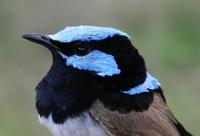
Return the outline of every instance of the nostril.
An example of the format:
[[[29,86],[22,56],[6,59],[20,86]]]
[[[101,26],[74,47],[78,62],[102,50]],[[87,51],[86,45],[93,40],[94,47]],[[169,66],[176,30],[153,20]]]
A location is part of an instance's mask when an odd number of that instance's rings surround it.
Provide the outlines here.
[[[48,36],[46,35],[41,35],[41,39],[47,40],[48,38]]]

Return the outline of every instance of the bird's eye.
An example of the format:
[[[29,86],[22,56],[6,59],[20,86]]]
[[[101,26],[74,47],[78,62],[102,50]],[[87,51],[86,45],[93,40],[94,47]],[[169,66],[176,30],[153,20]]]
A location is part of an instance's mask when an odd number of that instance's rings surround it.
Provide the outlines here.
[[[74,49],[74,53],[79,56],[83,56],[88,54],[91,50],[87,47],[81,46],[79,46]]]

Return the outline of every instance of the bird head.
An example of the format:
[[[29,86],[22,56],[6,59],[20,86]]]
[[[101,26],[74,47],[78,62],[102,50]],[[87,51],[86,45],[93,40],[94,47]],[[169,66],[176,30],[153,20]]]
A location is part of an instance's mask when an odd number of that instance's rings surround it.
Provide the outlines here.
[[[153,97],[152,93],[148,93],[150,88],[151,90],[159,88],[159,83],[147,73],[143,57],[139,53],[138,51],[131,43],[129,35],[117,29],[107,27],[85,26],[78,26],[74,27],[67,27],[63,30],[53,35],[33,34],[27,34],[23,35],[24,38],[44,46],[50,50],[53,57],[53,63],[51,68],[47,74],[37,86],[36,106],[39,114],[47,117],[51,114],[55,122],[63,122],[67,117],[76,115],[88,109],[98,99],[102,101],[105,105],[112,110],[116,110],[126,112],[133,110],[141,111],[147,109],[152,101]]]
[[[78,26],[76,27],[67,27],[63,30],[57,33],[52,35],[32,34],[26,34],[23,36],[24,38],[39,44],[43,45],[49,49],[52,53],[54,57],[53,58],[54,63],[59,60],[64,60],[62,61],[66,68],[70,68],[76,71],[79,71],[80,75],[82,72],[86,77],[92,77],[107,84],[115,88],[126,89],[137,85],[145,81],[146,75],[146,71],[144,61],[141,55],[139,54],[137,49],[131,44],[129,35],[119,30],[112,28],[107,27],[85,26]]]

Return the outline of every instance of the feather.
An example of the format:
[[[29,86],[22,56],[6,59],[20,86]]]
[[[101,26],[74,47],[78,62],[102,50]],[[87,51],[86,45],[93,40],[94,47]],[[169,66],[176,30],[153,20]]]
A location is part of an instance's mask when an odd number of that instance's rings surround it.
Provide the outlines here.
[[[58,41],[64,43],[69,43],[75,41],[90,41],[94,40],[99,41],[115,35],[126,36],[124,37],[129,37],[129,35],[119,30],[113,28],[107,27],[88,26],[75,26],[77,27],[72,26],[68,26],[63,30],[53,35],[47,35],[53,40]]]
[[[180,136],[179,132],[174,124],[178,123],[168,107],[160,94],[161,93],[155,92],[153,97],[154,97],[153,101],[150,106],[148,110],[141,112],[132,111],[129,113],[120,113],[117,111],[111,111],[104,107],[104,106],[100,101],[96,101],[94,105],[92,107],[90,111],[93,116],[107,132],[109,134],[112,136]]]

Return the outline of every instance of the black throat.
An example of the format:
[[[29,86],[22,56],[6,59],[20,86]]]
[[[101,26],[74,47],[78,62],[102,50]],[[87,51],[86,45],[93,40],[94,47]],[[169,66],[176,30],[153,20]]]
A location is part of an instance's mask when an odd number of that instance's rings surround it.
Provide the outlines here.
[[[54,121],[58,123],[63,122],[66,118],[76,116],[83,111],[87,110],[92,104],[97,97],[101,95],[100,93],[103,89],[101,85],[94,81],[93,76],[91,76],[87,78],[86,74],[82,71],[78,71],[70,67],[66,67],[63,59],[56,53],[52,55],[54,60],[53,64],[50,70],[46,76],[41,81],[36,88],[37,95],[36,96],[36,106],[39,114],[42,116],[48,117],[51,113]]]

